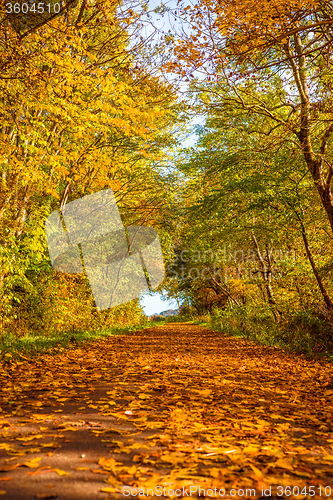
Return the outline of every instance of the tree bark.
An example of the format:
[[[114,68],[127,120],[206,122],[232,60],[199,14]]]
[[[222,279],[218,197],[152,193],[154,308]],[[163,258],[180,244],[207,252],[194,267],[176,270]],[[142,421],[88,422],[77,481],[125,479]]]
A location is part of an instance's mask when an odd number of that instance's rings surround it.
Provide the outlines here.
[[[321,278],[318,271],[311,252],[308,241],[304,226],[302,228],[302,235],[307,255],[309,260],[318,284],[319,288],[321,292],[325,303],[328,309],[331,310],[333,309],[333,304],[324,286]]]
[[[323,170],[328,143],[333,131],[333,124],[329,125],[321,138],[320,153],[316,154],[313,150],[311,132],[311,104],[308,90],[306,74],[306,60],[300,35],[297,32],[294,36],[295,48],[298,62],[298,66],[295,59],[290,50],[290,39],[285,47],[286,53],[290,62],[295,82],[297,87],[301,102],[301,116],[300,129],[296,134],[299,140],[304,158],[310,172],[329,220],[330,225],[333,233],[333,198],[331,189],[333,176],[333,165],[328,165],[328,172],[325,179]]]
[[[308,258],[310,263],[317,282],[323,298],[326,305],[329,310],[333,310],[333,303],[329,296],[319,273],[312,254],[309,244],[303,219],[303,208],[301,208],[301,215],[289,204],[293,209],[296,216],[301,226],[302,236],[306,252]]]
[[[259,245],[255,236],[253,232],[252,233],[252,239],[255,246],[256,252],[260,263],[262,268],[260,271],[264,279],[269,304],[275,304],[275,300],[273,290],[271,284],[271,274],[272,272],[270,259],[268,259],[268,265],[267,267],[264,259],[261,253]],[[267,251],[267,255],[269,256],[268,253]]]

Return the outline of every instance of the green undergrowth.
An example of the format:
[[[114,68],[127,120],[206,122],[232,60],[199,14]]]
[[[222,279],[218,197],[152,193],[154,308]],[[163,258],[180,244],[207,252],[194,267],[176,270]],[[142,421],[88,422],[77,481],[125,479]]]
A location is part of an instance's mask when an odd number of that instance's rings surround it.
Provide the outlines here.
[[[231,309],[217,309],[212,313],[197,318],[195,322],[227,335],[248,339],[262,345],[274,346],[287,351],[305,354],[313,358],[327,358],[333,362],[333,328],[331,322],[324,316],[316,310],[298,310],[280,311],[266,305],[255,307],[251,306],[235,307]]]
[[[13,335],[8,334],[0,339],[0,360],[9,361],[12,359],[24,359],[33,357],[45,353],[55,354],[69,348],[83,343],[96,341],[102,338],[124,335],[135,331],[166,323],[162,319],[157,322],[147,321],[146,323],[132,326],[121,326],[109,327],[105,329],[91,331],[87,330],[72,332],[60,332],[54,335],[42,336],[27,335],[18,339]]]
[[[165,320],[166,323],[181,323],[185,322],[187,323],[193,321],[193,317],[189,315],[180,315],[178,316],[174,316],[166,317]]]

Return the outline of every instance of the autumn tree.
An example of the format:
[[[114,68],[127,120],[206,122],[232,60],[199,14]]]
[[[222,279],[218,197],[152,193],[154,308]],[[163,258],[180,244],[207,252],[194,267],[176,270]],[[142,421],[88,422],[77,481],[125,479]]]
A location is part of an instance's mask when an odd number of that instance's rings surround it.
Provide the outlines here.
[[[332,190],[333,168],[332,143],[332,102],[333,2],[309,1],[302,2],[294,1],[282,2],[278,0],[251,2],[221,0],[210,2],[203,0],[190,5],[181,5],[174,11],[187,27],[180,36],[175,35],[174,60],[167,64],[168,70],[211,83],[210,89],[200,95],[203,113],[217,112],[227,116],[232,112],[245,112],[252,124],[251,134],[254,139],[261,136],[267,137],[266,146],[274,156],[276,148],[289,143],[291,158],[300,150],[304,162],[311,176],[332,231],[333,227],[333,201]],[[326,306],[331,309],[333,303],[324,292]]]
[[[174,263],[170,268],[168,288],[174,289],[174,281],[178,278],[179,290],[187,290],[195,303],[196,290],[214,289],[225,297],[231,305],[240,305],[252,297],[256,288],[258,293],[254,294],[259,303],[266,300],[278,320],[279,311],[286,310],[286,303],[298,307],[311,307],[320,300],[319,290],[326,305],[330,309],[332,255],[330,248],[329,226],[318,195],[300,152],[295,152],[292,144],[285,140],[274,144],[269,136],[256,130],[265,131],[269,126],[266,116],[259,118],[240,109],[223,109],[211,107],[205,124],[197,128],[198,141],[195,146],[183,151],[176,165],[186,180],[182,183],[179,207],[179,220]],[[212,82],[200,83],[193,82],[192,87],[198,96],[198,110],[202,101],[207,102],[216,85]],[[266,89],[266,99],[276,100],[276,90],[272,84],[270,95]],[[217,88],[221,92],[221,81]]]
[[[1,186],[0,199],[0,222],[1,232],[0,279],[2,290],[13,290],[14,284],[25,282],[27,268],[48,259],[43,225],[47,214],[76,198],[110,187],[114,190],[125,218],[130,222],[141,224],[153,223],[157,220],[162,198],[163,182],[157,162],[161,151],[175,142],[170,133],[179,113],[179,106],[173,89],[140,65],[140,42],[136,43],[135,32],[138,15],[130,6],[109,1],[102,3],[84,1],[70,6],[44,23],[20,29],[2,9],[0,44],[0,64],[2,69],[0,81],[1,114],[0,153]],[[12,303],[14,295],[10,292],[1,304]]]

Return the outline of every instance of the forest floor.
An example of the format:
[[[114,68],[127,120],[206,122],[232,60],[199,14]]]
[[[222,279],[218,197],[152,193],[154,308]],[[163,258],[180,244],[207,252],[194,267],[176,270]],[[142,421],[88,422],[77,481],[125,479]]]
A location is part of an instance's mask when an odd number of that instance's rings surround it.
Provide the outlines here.
[[[90,500],[112,498],[203,496],[215,498],[333,498],[333,428],[331,411],[333,407],[333,366],[323,361],[307,360],[304,356],[291,354],[273,347],[262,347],[248,341],[225,336],[200,326],[183,323],[171,323],[127,334],[79,345],[54,355],[44,354],[29,361],[6,363],[0,370],[0,496],[5,499],[22,500],[55,498],[66,500]]]

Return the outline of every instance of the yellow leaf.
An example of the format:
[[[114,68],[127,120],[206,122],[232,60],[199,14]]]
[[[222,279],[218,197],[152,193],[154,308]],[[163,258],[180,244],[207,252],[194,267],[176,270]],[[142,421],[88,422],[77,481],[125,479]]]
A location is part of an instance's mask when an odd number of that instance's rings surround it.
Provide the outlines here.
[[[208,389],[203,389],[205,390],[201,390],[197,391],[199,394],[205,397],[210,396],[212,391]]]
[[[288,459],[284,458],[280,458],[271,466],[277,467],[288,470],[292,471],[293,470],[293,466],[291,465],[291,461]]]
[[[55,472],[60,476],[69,475],[69,473],[65,471],[61,470],[57,468],[51,470]]]
[[[258,453],[259,448],[258,447],[253,445],[248,445],[250,446],[246,446],[243,450],[244,453]]]
[[[184,454],[176,452],[169,452],[167,451],[162,454],[160,458],[163,462],[172,463],[170,464],[176,465],[179,463],[183,463],[184,459]]]
[[[11,446],[9,444],[5,443],[0,443],[0,449],[11,450]]]
[[[219,469],[215,467],[216,468],[211,468],[209,472],[211,476],[215,478],[216,479],[218,479],[219,476],[221,471],[219,470],[221,469]]]
[[[119,462],[117,462],[113,457],[106,459],[105,457],[101,457],[99,460],[98,464],[104,468],[107,469],[109,469],[121,463]]]
[[[61,447],[61,445],[60,445],[56,442],[50,442],[48,443],[43,443],[39,445],[43,448],[48,447],[50,447],[54,448]]]
[[[14,469],[21,466],[21,465],[22,464],[18,463],[14,465],[8,465],[0,468],[0,472],[6,472]],[[16,458],[17,457],[13,458],[16,459]]]
[[[149,399],[150,397],[151,396],[144,393],[139,393],[139,396],[138,394],[139,399]]]
[[[127,473],[133,475],[136,473],[137,469],[137,468],[134,464],[132,467],[128,468]]]
[[[258,478],[262,478],[263,476],[262,472],[256,467],[254,465],[250,464],[250,466],[253,471]]]
[[[36,434],[38,435],[24,437],[18,438],[15,439],[17,440],[27,442],[27,441],[31,441],[31,440],[43,438],[43,435],[41,434]]]
[[[34,458],[29,461],[24,463],[23,465],[30,468],[37,468],[39,467],[39,463],[41,459],[41,457],[37,457],[35,458]]]

